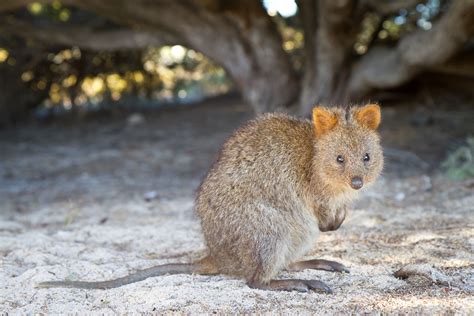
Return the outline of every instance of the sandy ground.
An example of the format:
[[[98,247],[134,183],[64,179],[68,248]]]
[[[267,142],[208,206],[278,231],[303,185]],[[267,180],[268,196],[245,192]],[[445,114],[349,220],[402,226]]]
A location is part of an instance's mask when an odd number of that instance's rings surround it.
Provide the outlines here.
[[[103,313],[148,312],[240,313],[281,312],[309,314],[388,312],[455,313],[464,314],[474,313],[474,181],[450,182],[437,175],[436,168],[424,169],[424,162],[433,167],[452,142],[449,137],[461,136],[467,130],[441,134],[442,141],[434,140],[434,131],[410,123],[406,115],[387,107],[382,133],[386,147],[398,149],[418,149],[419,160],[395,156],[388,157],[385,175],[356,204],[340,230],[322,234],[307,257],[337,260],[351,268],[350,275],[308,270],[298,273],[282,273],[282,277],[321,279],[333,288],[335,294],[275,292],[250,289],[243,281],[224,276],[177,275],[157,277],[111,290],[37,289],[35,284],[49,280],[101,280],[123,276],[135,270],[169,262],[186,262],[204,255],[205,249],[198,220],[193,212],[194,191],[214,158],[220,145],[233,129],[252,116],[247,108],[236,101],[225,101],[226,105],[211,103],[187,109],[168,110],[145,114],[145,122],[135,125],[127,123],[127,116],[118,116],[110,120],[95,118],[80,123],[65,121],[44,125],[30,124],[19,129],[0,131],[0,311],[11,313],[37,313],[94,312]],[[414,276],[404,280],[394,278],[393,273],[405,265],[415,263],[433,267],[447,278],[448,283],[437,284],[422,276]],[[452,120],[456,114],[434,113]],[[473,116],[457,115],[459,120],[471,120]]]

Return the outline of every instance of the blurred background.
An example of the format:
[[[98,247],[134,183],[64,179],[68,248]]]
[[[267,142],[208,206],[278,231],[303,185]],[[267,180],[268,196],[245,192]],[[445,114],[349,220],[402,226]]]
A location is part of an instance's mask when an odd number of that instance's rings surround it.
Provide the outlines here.
[[[73,296],[58,293],[53,304],[46,295],[35,295],[30,282],[49,280],[53,272],[59,278],[110,278],[112,270],[122,276],[126,271],[185,256],[205,249],[192,208],[194,192],[216,156],[221,143],[241,124],[261,113],[277,111],[308,118],[312,107],[319,104],[330,106],[377,102],[383,107],[382,137],[387,165],[381,180],[358,204],[342,230],[324,235],[311,255],[336,259],[362,271],[380,276],[370,280],[354,273],[343,302],[331,297],[325,304],[339,312],[384,310],[440,312],[469,310],[473,291],[474,137],[474,0],[133,0],[9,0],[0,2],[0,253],[3,257],[6,296],[1,309],[28,313],[42,305],[59,314],[72,307]],[[296,299],[282,306],[289,298],[256,310],[246,306],[253,294],[234,295],[242,288],[226,281],[216,294],[228,299],[225,303],[194,296],[185,290],[165,301],[151,293],[145,305],[128,305],[144,311],[167,311],[172,304],[179,311],[223,311],[222,306],[234,306],[228,312],[254,312],[303,306],[301,310],[313,311],[322,301]],[[456,287],[443,287],[417,280],[407,284],[383,273],[412,262],[432,265]],[[84,308],[123,310],[123,298],[134,293],[125,291],[102,302],[89,299]],[[359,293],[369,290],[368,302],[357,301]],[[342,286],[339,279],[325,279],[330,283]]]
[[[422,93],[472,94],[474,67],[472,35],[473,21],[472,3],[468,1],[432,0],[426,1],[407,0],[383,1],[294,1],[290,0],[240,1],[199,0],[193,1],[95,1],[89,0],[43,1],[9,0],[0,5],[1,124],[6,125],[32,115],[41,119],[54,116],[122,106],[141,108],[156,108],[164,104],[189,104],[216,95],[238,93],[254,112],[281,110],[306,115],[314,104],[337,104],[371,99],[379,101],[418,96]]]
[[[235,1],[210,0],[168,1],[62,0],[11,0],[0,3],[0,128],[16,135],[34,126],[38,128],[62,123],[71,124],[78,128],[99,118],[101,128],[120,120],[127,126],[138,125],[167,110],[183,111],[182,121],[191,123],[193,115],[184,111],[209,105],[202,113],[212,116],[215,111],[232,110],[232,104],[238,103],[240,116],[227,116],[230,131],[244,121],[260,113],[278,111],[308,117],[313,106],[320,104],[330,106],[378,101],[384,108],[384,139],[387,157],[402,163],[396,172],[405,172],[405,161],[430,170],[444,170],[449,178],[464,179],[474,176],[472,156],[474,81],[474,5],[471,0],[392,0],[327,1],[259,0]]]

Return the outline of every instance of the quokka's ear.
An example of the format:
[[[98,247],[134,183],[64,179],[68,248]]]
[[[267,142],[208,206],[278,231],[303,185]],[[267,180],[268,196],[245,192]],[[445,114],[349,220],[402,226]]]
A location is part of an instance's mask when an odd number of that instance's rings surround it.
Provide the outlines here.
[[[319,106],[314,108],[312,112],[313,122],[315,129],[316,136],[319,137],[330,131],[330,130],[334,128],[338,121],[336,115],[327,109]]]
[[[356,109],[355,114],[355,118],[357,122],[361,125],[369,128],[375,130],[379,125],[381,121],[381,112],[380,107],[376,104],[368,104],[358,109]]]

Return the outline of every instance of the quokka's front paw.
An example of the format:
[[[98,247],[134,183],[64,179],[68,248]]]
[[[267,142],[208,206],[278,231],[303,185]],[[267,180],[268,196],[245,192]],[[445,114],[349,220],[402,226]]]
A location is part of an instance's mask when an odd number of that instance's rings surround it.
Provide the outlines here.
[[[345,219],[346,215],[346,210],[347,209],[343,208],[336,211],[332,218],[327,218],[327,217],[323,220],[320,219],[319,226],[320,231],[323,232],[332,231],[336,230],[341,226]]]

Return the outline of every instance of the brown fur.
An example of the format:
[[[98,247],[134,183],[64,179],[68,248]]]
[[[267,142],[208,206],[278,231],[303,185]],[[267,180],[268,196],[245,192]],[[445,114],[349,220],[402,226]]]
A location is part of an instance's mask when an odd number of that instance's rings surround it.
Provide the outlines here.
[[[372,183],[380,173],[383,165],[383,158],[378,135],[375,130],[380,120],[380,109],[375,104],[359,108],[353,108],[346,111],[340,108],[329,109],[318,107],[313,112],[313,123],[284,115],[268,114],[250,122],[235,132],[224,145],[218,158],[200,187],[196,201],[196,210],[201,219],[203,231],[210,253],[210,258],[219,272],[241,277],[252,283],[268,283],[279,272],[308,251],[313,245],[318,234],[318,228],[323,231],[338,229],[345,217],[347,205],[357,194],[350,186],[351,179],[356,176],[361,177],[365,183]],[[344,156],[344,165],[335,161],[338,155]],[[364,163],[363,158],[367,152],[370,156],[370,161]]]

